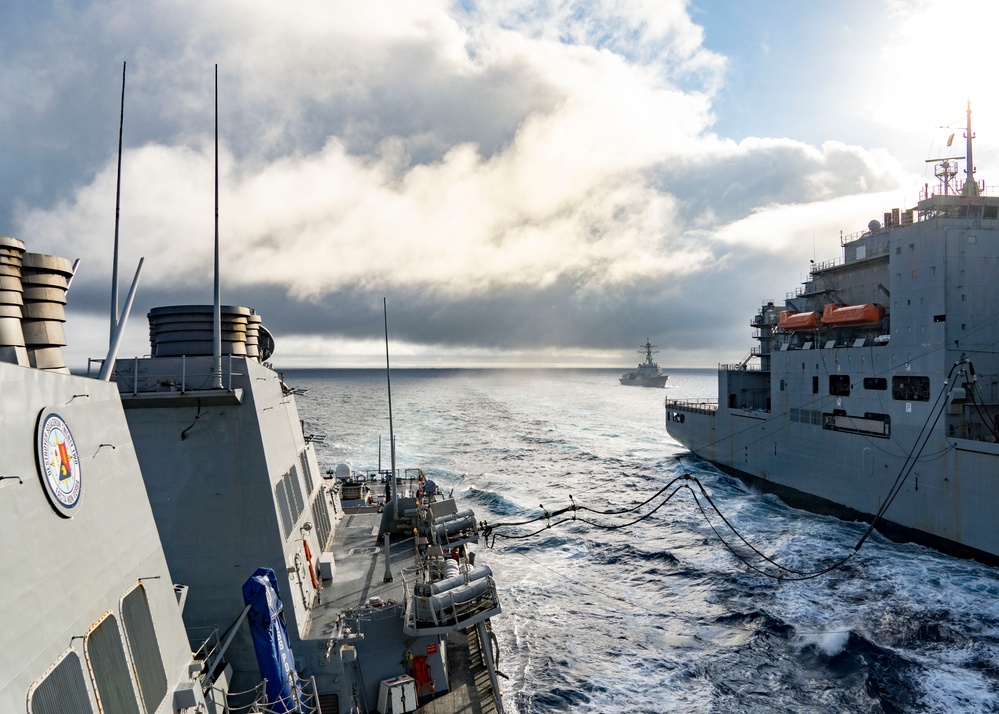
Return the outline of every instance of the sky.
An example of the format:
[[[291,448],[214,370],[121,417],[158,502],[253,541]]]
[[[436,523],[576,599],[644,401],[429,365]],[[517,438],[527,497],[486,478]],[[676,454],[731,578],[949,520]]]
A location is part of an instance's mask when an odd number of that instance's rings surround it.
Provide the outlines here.
[[[911,207],[933,175],[928,159],[959,151],[967,101],[972,101],[978,179],[999,175],[999,96],[994,90],[990,32],[999,10],[990,0],[840,0],[834,4],[788,0],[390,1],[104,0],[7,0],[0,7],[0,234],[23,239],[31,251],[82,259],[69,295],[66,357],[72,368],[107,353],[122,67],[126,63],[119,235],[122,301],[140,256],[146,258],[120,356],[148,354],[146,312],[157,305],[211,303],[214,228],[215,66],[218,70],[219,227],[223,303],[253,307],[276,338],[277,367],[384,365],[382,299],[386,297],[394,366],[633,366],[647,337],[657,346],[663,367],[696,367],[743,360],[754,344],[749,323],[759,305],[794,291],[807,274],[808,261],[838,258],[841,240],[896,207]]]

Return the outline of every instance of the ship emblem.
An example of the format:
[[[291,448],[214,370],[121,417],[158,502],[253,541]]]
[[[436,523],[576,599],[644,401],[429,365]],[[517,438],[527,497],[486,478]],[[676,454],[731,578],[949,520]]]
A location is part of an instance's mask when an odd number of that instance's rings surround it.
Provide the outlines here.
[[[59,414],[44,410],[39,419],[37,438],[39,469],[45,492],[54,509],[61,515],[70,518],[80,499],[82,486],[80,460],[76,445],[69,427]]]

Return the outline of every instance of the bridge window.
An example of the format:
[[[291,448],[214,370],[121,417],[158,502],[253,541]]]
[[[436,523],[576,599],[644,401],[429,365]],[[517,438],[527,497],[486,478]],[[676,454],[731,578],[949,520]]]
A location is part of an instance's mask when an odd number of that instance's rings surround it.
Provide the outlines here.
[[[863,383],[864,389],[873,390],[887,390],[887,382],[886,378],[876,377],[864,378]]]

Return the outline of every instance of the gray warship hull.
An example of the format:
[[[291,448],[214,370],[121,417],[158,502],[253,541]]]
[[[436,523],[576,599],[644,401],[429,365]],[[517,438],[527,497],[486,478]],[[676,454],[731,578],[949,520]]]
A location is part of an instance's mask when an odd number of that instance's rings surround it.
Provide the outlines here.
[[[664,388],[668,379],[668,374],[664,373],[657,363],[653,359],[652,355],[658,352],[648,339],[639,354],[645,355],[645,361],[638,364],[636,369],[625,373],[620,378],[620,384],[627,386],[633,386],[653,388]]]
[[[971,178],[963,187],[950,187],[955,171],[943,167],[940,191],[925,191],[916,209],[886,213],[884,224],[872,220],[868,230],[842,239],[843,258],[813,265],[808,280],[781,303],[765,302],[751,322],[760,345],[752,351],[759,361],[719,366],[717,401],[666,401],[667,432],[698,456],[795,505],[845,518],[872,521],[888,537],[920,542],[954,554],[999,564],[999,521],[993,514],[999,499],[999,433],[995,427],[999,418],[999,315],[999,202]]]
[[[643,376],[636,373],[628,373],[619,378],[620,384],[627,386],[633,386],[653,388],[664,388],[668,379],[668,375]]]

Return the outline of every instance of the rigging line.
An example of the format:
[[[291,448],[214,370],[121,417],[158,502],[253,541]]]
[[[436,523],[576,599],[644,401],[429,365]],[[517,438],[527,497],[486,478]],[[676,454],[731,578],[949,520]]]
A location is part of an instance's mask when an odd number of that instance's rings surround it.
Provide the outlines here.
[[[681,476],[673,479],[648,498],[634,506],[625,509],[602,511],[576,504],[572,496],[568,496],[573,504],[550,512],[542,504],[541,508],[545,510],[541,515],[527,520],[511,522],[504,522],[489,524],[489,528],[508,527],[527,525],[543,520],[562,515],[567,512],[580,510],[592,512],[599,515],[620,515],[635,511],[647,504],[670,488]]]
[[[575,516],[549,523],[544,527],[530,533],[513,535],[500,533],[493,533],[493,544],[498,537],[508,540],[524,540],[536,536],[545,531],[565,523],[577,521],[593,527],[605,530],[616,530],[634,525],[649,518],[663,507],[678,493],[682,490],[690,491],[703,516],[718,538],[727,548],[750,568],[769,577],[778,577],[761,569],[750,562],[733,548],[717,530],[708,517],[694,490],[685,482],[678,486],[659,504],[650,512],[629,522],[617,524],[604,524]],[[789,579],[806,579],[827,573],[844,563],[855,553],[856,549],[836,564],[816,571],[802,571],[784,565],[772,559],[750,543],[725,516],[711,498],[699,480],[688,473],[674,479],[672,483],[681,480],[694,482],[714,511],[731,531],[751,550],[758,556],[775,567],[795,576]]]
[[[657,616],[661,616],[663,613],[635,603],[614,594],[605,592],[589,584],[572,577],[562,569],[542,562],[514,548],[511,552],[530,561],[539,567],[557,574],[559,577],[580,587],[589,590],[609,599],[630,606],[640,613]],[[801,631],[795,628],[795,636],[838,634],[850,634],[853,630],[835,630]],[[719,621],[711,621],[703,624],[710,627],[719,627],[746,632],[751,630],[743,625]],[[680,613],[672,613],[676,616]]]
[[[956,369],[967,360],[962,360],[953,365],[932,409],[923,425],[903,466],[889,490],[888,495],[857,544],[847,556],[838,562],[817,571],[802,571],[782,565],[763,553],[755,547],[732,525],[713,501],[699,480],[692,477],[704,497],[728,528],[751,550],[762,559],[781,570],[792,574],[796,577],[779,576],[761,569],[750,562],[733,548],[721,535],[707,517],[693,489],[690,490],[709,525],[726,548],[751,569],[761,574],[778,579],[808,579],[830,572],[847,562],[864,544],[897,496],[918,460],[943,412],[946,401],[945,396],[953,389],[951,379]],[[931,423],[929,422],[935,410],[936,416]],[[922,438],[922,445],[918,444]]]
[[[564,518],[548,523],[543,527],[531,532],[522,534],[509,534],[494,532],[494,528],[511,525],[509,524],[498,524],[484,527],[487,539],[491,534],[494,542],[497,537],[507,540],[524,540],[539,535],[545,531],[565,523],[580,522],[595,528],[606,530],[615,530],[632,525],[647,519],[659,510],[677,494],[683,487],[682,483],[650,512],[629,522],[618,524],[604,524],[575,516]],[[669,486],[679,480],[683,480],[691,477],[686,473],[685,475],[674,479],[670,482]]]
[[[681,480],[685,482],[679,485],[650,512],[629,522],[617,524],[603,524],[575,516],[547,523],[544,527],[527,533],[509,534],[494,532],[492,527],[484,526],[484,539],[487,547],[494,547],[496,538],[507,540],[526,540],[565,523],[578,522],[604,530],[615,530],[634,525],[649,518],[662,508],[682,490],[689,491],[706,522],[726,549],[752,570],[764,576],[780,580],[804,580],[820,576],[840,567],[856,554],[870,532],[865,533],[858,545],[841,560],[815,571],[803,571],[781,564],[752,545],[726,517],[710,497],[703,485],[697,478],[689,474],[684,474],[672,480],[671,484]],[[693,488],[689,485],[689,481],[696,483],[704,498],[729,529],[757,556],[789,575],[774,574],[752,563],[726,540],[711,521]],[[489,535],[493,535],[490,543]]]
[[[747,567],[761,575],[780,581],[799,581],[811,579],[821,576],[841,567],[857,553],[856,548],[839,561],[821,570],[809,573],[799,573],[784,566],[776,565],[781,569],[793,574],[791,575],[782,575],[769,572],[751,562],[734,548],[718,531],[705,512],[695,492],[686,485],[684,485],[691,493],[705,520],[723,546]]]
[[[983,423],[990,431],[993,437],[999,437],[999,432],[997,432],[996,423],[994,419],[988,415],[987,411],[982,411],[986,404],[984,396],[981,390],[979,382],[975,379],[972,385],[970,392],[971,401]],[[975,398],[975,392],[979,393],[980,401]]]
[[[616,530],[630,526],[645,520],[649,518],[669,502],[678,492],[684,488],[685,484],[681,484],[658,505],[649,512],[629,522],[610,525],[602,524],[582,518],[577,517],[573,519],[604,530]],[[673,480],[687,480],[692,478],[688,473]]]
[[[812,577],[823,574],[834,568],[825,568],[818,571],[803,571],[781,564],[765,554],[749,542],[724,515],[707,492],[704,487],[698,479],[691,478],[697,485],[702,494],[713,510],[722,520],[729,529],[751,550],[762,559],[779,569],[797,576],[805,576]],[[698,506],[707,520],[706,515],[694,491],[690,489]],[[708,522],[718,537],[724,541],[709,520]],[[838,562],[842,563],[852,557],[852,553]]]
[[[953,389],[953,376],[958,367],[971,362],[965,359],[952,365],[944,384],[918,433],[912,449],[889,490],[888,495],[857,544],[845,557],[835,563],[815,571],[803,571],[780,564],[751,544],[725,516],[710,497],[703,485],[697,478],[685,473],[675,478],[642,504],[647,503],[678,481],[684,481],[650,512],[627,523],[608,525],[577,517],[574,512],[579,509],[575,503],[550,515],[573,511],[573,516],[549,523],[544,527],[531,533],[518,535],[493,534],[493,545],[496,537],[514,540],[530,538],[544,531],[567,522],[578,521],[591,526],[608,530],[614,530],[633,525],[650,517],[664,506],[682,489],[688,489],[709,526],[725,547],[749,568],[767,577],[784,580],[806,580],[823,575],[842,566],[859,551],[900,492],[927,444],[946,405],[946,397]],[[780,575],[768,572],[752,563],[729,544],[710,520],[695,492],[689,485],[689,481],[696,483],[704,498],[733,534],[756,555],[768,563],[792,576]],[[493,527],[512,524],[499,524],[490,528],[484,522],[486,543]],[[536,522],[549,515],[546,510],[546,515],[528,522]]]
[[[929,440],[937,423],[942,415],[946,404],[945,394],[949,395],[953,388],[951,380],[956,368],[968,360],[961,360],[952,366],[944,385],[926,421],[920,431],[914,444],[914,450],[910,454],[899,473],[885,502],[879,509],[871,523],[855,549],[859,549],[873,531],[877,523],[900,492],[902,487],[918,461],[919,457]],[[930,425],[928,420],[932,415],[934,409],[936,409],[939,402],[939,409],[933,421]],[[923,444],[919,445],[919,439],[923,437]]]

